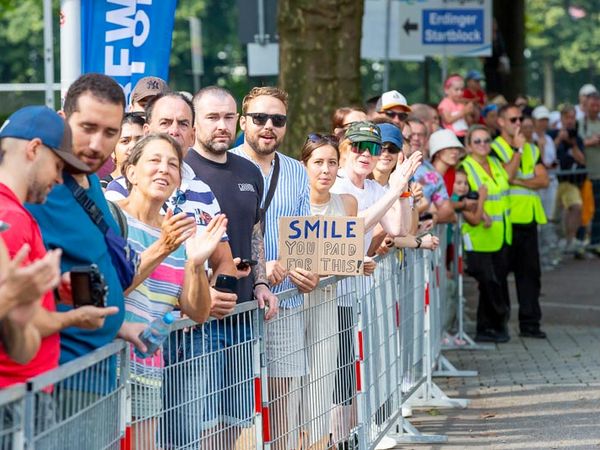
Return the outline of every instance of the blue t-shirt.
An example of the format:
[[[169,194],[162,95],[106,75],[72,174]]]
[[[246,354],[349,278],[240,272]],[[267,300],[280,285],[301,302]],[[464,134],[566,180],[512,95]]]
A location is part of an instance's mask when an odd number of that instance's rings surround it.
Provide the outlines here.
[[[27,204],[27,208],[38,222],[45,246],[49,249],[62,248],[61,272],[69,272],[73,266],[96,264],[103,275],[108,288],[107,306],[119,306],[119,313],[106,318],[104,326],[97,330],[88,330],[72,327],[61,330],[61,346],[60,365],[87,354],[113,341],[123,321],[125,312],[123,292],[102,233],[75,199],[69,189],[63,185],[58,185],[53,188],[44,204],[39,205]],[[90,188],[85,192],[102,211],[106,222],[119,234],[119,230],[109,210],[97,176],[92,175],[88,177]],[[56,310],[63,311],[71,310],[70,306],[59,304]]]

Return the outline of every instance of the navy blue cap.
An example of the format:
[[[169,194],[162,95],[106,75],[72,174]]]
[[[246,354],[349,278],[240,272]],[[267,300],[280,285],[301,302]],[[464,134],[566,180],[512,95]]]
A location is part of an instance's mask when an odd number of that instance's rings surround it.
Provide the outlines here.
[[[475,80],[480,81],[484,79],[484,77],[480,71],[476,70],[472,70],[468,71],[465,77],[465,80],[469,80],[471,79]]]
[[[394,144],[400,149],[402,149],[403,143],[403,139],[402,134],[400,130],[396,125],[389,123],[382,123],[378,125],[380,129],[381,133],[381,139],[382,143],[388,142]]]
[[[8,137],[30,141],[34,139],[39,138],[45,146],[50,149],[65,162],[67,171],[74,173],[88,173],[91,171],[89,167],[77,158],[72,151],[72,136],[69,127],[60,115],[51,109],[45,106],[28,106],[18,110],[9,117],[4,123],[0,129],[0,139]]]

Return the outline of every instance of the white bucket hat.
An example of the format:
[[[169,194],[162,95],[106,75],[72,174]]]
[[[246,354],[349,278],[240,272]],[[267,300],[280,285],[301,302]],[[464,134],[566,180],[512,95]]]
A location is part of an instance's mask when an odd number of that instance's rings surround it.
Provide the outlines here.
[[[434,155],[438,152],[444,149],[449,148],[464,148],[463,144],[461,143],[453,132],[447,129],[443,129],[433,132],[429,139],[429,153],[430,159],[433,159]]]

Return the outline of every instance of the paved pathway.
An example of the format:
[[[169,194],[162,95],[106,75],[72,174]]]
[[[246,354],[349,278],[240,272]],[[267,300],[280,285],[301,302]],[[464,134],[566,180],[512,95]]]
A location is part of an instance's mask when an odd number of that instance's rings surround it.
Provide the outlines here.
[[[416,411],[411,421],[423,433],[448,434],[449,442],[443,445],[404,445],[398,448],[447,449],[600,449],[600,259],[582,261],[569,261],[559,269],[544,274],[542,304],[544,315],[543,329],[548,333],[548,340],[519,339],[516,319],[518,305],[514,304],[511,323],[512,340],[489,351],[458,351],[444,352],[449,360],[459,368],[479,370],[479,376],[471,378],[442,378],[436,380],[449,396],[471,399],[471,405],[465,410],[440,410]]]

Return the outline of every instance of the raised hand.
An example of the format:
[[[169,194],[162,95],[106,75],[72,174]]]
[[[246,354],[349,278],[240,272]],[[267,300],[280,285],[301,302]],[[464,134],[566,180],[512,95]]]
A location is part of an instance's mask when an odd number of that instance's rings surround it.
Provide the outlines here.
[[[186,248],[188,261],[192,261],[194,265],[198,266],[203,265],[214,251],[226,231],[228,220],[224,214],[219,214],[214,217],[202,233],[191,238],[186,241]]]
[[[395,169],[390,176],[389,183],[391,188],[403,191],[406,187],[410,178],[412,177],[417,169],[420,165],[423,157],[421,151],[415,151],[409,158],[404,160],[402,163],[398,162]]]
[[[161,234],[159,241],[167,253],[170,253],[176,250],[185,240],[194,235],[196,228],[195,218],[187,216],[185,212],[174,215],[172,210],[168,209],[161,226]]]

